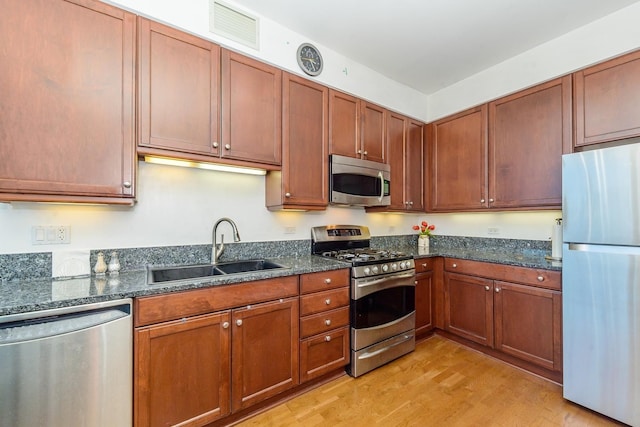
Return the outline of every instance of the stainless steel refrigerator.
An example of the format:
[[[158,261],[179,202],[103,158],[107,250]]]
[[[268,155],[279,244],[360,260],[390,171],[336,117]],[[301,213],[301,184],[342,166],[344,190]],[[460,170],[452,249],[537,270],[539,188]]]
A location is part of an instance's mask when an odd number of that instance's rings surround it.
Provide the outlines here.
[[[564,155],[562,165],[563,189],[563,390],[564,398],[631,425],[640,426],[640,143]]]

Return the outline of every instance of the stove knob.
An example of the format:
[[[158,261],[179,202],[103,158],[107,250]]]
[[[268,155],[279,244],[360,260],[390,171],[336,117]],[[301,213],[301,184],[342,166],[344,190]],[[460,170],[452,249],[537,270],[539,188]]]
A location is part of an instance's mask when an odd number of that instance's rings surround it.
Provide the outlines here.
[[[365,275],[369,275],[371,272],[369,267],[365,267],[363,271]]]
[[[391,266],[392,270],[394,270],[394,271],[398,269],[398,267],[397,263],[393,262]]]
[[[387,264],[383,264],[382,266],[382,270],[383,272],[387,272],[389,270],[389,266]]]
[[[378,266],[373,266],[372,269],[373,274],[378,274],[379,272]]]
[[[400,264],[400,268],[403,269],[405,269],[407,266],[405,262],[403,260]]]

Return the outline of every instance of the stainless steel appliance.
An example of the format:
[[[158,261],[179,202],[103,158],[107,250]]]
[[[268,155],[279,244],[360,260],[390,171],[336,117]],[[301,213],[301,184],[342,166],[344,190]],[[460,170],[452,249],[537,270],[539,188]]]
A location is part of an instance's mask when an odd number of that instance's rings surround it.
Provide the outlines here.
[[[131,299],[101,303],[0,317],[0,427],[13,427],[48,426],[52,427],[85,426],[97,427],[128,426],[132,425],[132,332]]]
[[[389,165],[371,161],[336,155],[330,155],[330,202],[334,204],[340,204],[358,206],[385,206],[390,204],[390,169]]]
[[[412,256],[391,250],[370,249],[370,233],[368,227],[349,225],[332,225],[312,228],[312,253],[348,262],[351,266],[351,299],[350,308],[351,330],[351,360],[348,370],[350,375],[357,377],[414,350],[415,346],[415,264]]]
[[[563,346],[564,398],[631,425],[640,426],[640,143],[577,153],[563,156]]]

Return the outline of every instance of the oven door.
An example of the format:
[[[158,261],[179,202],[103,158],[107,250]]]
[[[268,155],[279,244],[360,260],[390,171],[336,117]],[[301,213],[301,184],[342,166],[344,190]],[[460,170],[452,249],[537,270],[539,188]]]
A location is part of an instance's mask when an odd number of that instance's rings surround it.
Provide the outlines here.
[[[355,279],[352,284],[351,314],[352,342],[352,349],[357,350],[391,337],[411,330],[415,328],[415,273],[412,271],[372,279]]]
[[[331,155],[330,191],[330,202],[336,204],[342,204],[358,206],[385,206],[390,204],[390,170],[388,165],[365,160],[336,155]]]

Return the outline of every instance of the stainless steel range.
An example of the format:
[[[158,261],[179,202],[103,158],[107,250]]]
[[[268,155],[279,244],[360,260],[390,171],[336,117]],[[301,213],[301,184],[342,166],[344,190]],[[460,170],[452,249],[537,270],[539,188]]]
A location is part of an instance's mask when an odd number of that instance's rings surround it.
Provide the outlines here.
[[[351,265],[351,302],[350,307],[351,329],[351,362],[348,369],[350,375],[357,377],[414,350],[415,346],[415,264],[412,256],[401,252],[370,248],[370,233],[368,227],[351,225],[332,225],[312,228],[312,253],[347,262]]]

